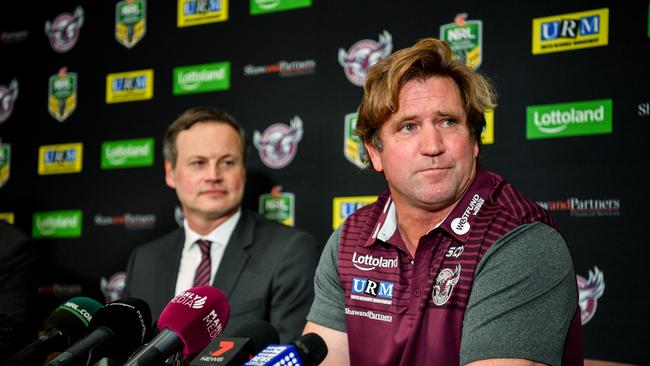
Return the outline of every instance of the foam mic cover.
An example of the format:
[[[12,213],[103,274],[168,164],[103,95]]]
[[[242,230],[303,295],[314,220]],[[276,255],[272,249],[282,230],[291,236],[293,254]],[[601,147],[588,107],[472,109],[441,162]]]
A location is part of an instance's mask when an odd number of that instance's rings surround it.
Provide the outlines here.
[[[17,364],[43,364],[46,357],[50,353],[63,351],[73,343],[86,334],[89,323],[93,316],[102,305],[96,300],[86,297],[75,297],[62,304],[53,311],[44,322],[43,329],[44,333],[36,340],[22,349],[7,360],[9,362],[13,362]]]
[[[221,334],[229,319],[230,307],[225,295],[219,290],[210,286],[197,286],[183,292],[174,297],[164,308],[157,322],[160,333],[145,346],[132,355],[125,365],[131,366],[142,365],[157,365],[169,357],[174,353],[182,350],[182,355],[185,360],[192,357],[208,345],[212,339]]]
[[[47,364],[52,366],[56,365],[60,366],[74,364],[82,360],[87,364],[92,364],[104,357],[112,357],[122,361],[144,342],[150,330],[151,316],[148,304],[142,300],[133,298],[119,300],[105,305],[96,312],[89,324],[89,333]]]
[[[242,324],[236,329],[228,328],[220,337],[216,338],[190,362],[189,366],[211,366],[222,365],[220,366],[234,365],[239,366],[249,360],[266,346],[270,344],[279,342],[279,337],[277,332],[273,326],[264,320],[253,320]]]
[[[244,366],[266,366],[277,365],[312,366],[320,364],[327,356],[328,350],[325,342],[320,336],[314,333],[308,333],[303,335],[287,345],[279,345],[273,344],[268,346],[249,361],[244,364]]]

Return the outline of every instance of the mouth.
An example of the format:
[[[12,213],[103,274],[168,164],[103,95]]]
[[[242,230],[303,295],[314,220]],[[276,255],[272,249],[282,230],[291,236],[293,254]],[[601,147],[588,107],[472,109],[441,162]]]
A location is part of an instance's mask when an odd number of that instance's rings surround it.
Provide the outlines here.
[[[207,190],[204,190],[199,193],[199,195],[214,196],[221,196],[226,195],[227,191],[226,190],[218,189],[211,189]]]

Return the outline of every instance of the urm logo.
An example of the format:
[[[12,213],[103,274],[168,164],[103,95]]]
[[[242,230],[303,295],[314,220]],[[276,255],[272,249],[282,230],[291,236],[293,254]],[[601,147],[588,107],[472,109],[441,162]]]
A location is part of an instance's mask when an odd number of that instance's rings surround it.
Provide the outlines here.
[[[393,290],[394,284],[391,282],[377,282],[369,279],[359,278],[353,278],[352,292],[355,293],[370,295],[374,297],[392,298],[393,294]]]
[[[559,21],[548,22],[542,23],[542,41],[551,40],[561,38],[576,38],[580,36],[594,35],[600,33],[600,16],[596,15],[579,18],[580,19],[563,19]]]

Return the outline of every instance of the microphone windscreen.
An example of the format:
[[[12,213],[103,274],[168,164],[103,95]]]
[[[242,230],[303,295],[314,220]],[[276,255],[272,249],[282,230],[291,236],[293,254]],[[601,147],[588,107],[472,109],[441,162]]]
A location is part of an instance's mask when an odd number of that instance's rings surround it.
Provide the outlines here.
[[[317,333],[306,333],[291,343],[295,345],[299,352],[302,360],[306,364],[320,364],[325,358],[327,356],[328,350],[326,343]]]
[[[229,328],[224,331],[222,337],[243,338],[248,338],[252,343],[252,350],[253,354],[259,353],[262,349],[270,344],[275,344],[279,343],[279,336],[275,328],[268,322],[264,320],[256,319],[258,320],[252,320],[242,324],[238,327],[233,329]]]
[[[212,339],[220,335],[227,324],[230,314],[229,302],[223,292],[211,286],[197,286],[183,292],[173,298],[164,308],[158,320],[158,330],[169,329],[179,336],[184,345],[183,354],[185,358],[191,357],[199,352],[209,344]]]
[[[43,325],[43,330],[47,332],[53,329],[57,329],[68,338],[68,345],[85,335],[89,324],[94,314],[102,307],[101,303],[91,298],[85,297],[75,297],[62,304],[51,313],[45,321]]]
[[[148,305],[144,300],[133,298],[124,298],[105,305],[96,312],[91,321],[89,327],[89,332],[101,327],[108,328],[113,334],[109,351],[106,357],[115,357],[119,359],[125,359],[146,340],[151,326],[151,313]]]

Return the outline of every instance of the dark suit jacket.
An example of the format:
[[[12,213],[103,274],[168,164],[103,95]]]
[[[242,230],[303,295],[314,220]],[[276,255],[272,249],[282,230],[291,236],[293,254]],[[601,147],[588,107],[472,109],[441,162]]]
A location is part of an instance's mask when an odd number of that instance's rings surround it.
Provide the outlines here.
[[[229,301],[231,310],[230,319],[226,328],[232,330],[247,321],[258,319],[269,321],[278,332],[282,343],[287,343],[299,336],[306,322],[306,316],[313,300],[313,278],[322,248],[311,235],[266,219],[255,213],[244,209],[228,244],[212,285],[225,293]],[[150,305],[153,320],[158,318],[162,310],[173,297],[184,241],[184,230],[179,228],[168,235],[138,247],[132,252],[127,269],[126,296],[143,299]]]

